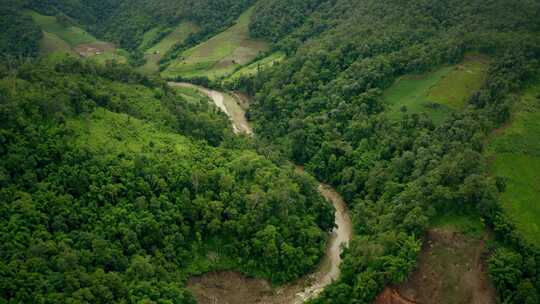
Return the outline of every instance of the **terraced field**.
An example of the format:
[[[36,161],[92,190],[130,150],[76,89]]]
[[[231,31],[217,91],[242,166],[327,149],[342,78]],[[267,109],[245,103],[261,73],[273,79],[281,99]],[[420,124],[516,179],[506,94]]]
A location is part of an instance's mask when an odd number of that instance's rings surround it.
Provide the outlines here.
[[[474,92],[480,88],[484,81],[489,62],[488,58],[477,56],[469,56],[464,61],[457,65],[443,67],[431,72],[419,75],[406,75],[397,80],[396,83],[384,92],[383,98],[390,108],[388,112],[389,117],[394,118],[398,118],[403,114],[402,109],[406,107],[407,113],[425,113],[429,116],[436,122],[440,122],[455,110],[459,110],[464,108],[468,99]]]
[[[33,18],[34,22],[39,25],[44,33],[43,39],[40,43],[41,47],[41,53],[45,55],[50,54],[59,53],[82,56],[87,58],[91,57],[99,62],[103,62],[114,59],[124,63],[127,59],[127,55],[125,51],[116,48],[113,44],[101,41],[81,28],[70,24],[63,24],[58,21],[56,17],[42,15],[34,11],[26,11],[25,13]]]
[[[540,245],[540,191],[540,82],[526,91],[514,107],[511,120],[509,124],[495,132],[488,147],[487,153],[490,160],[492,174],[506,178],[506,190],[501,196],[501,202],[506,212],[515,223],[518,230],[527,240],[535,244]]]
[[[249,21],[254,9],[252,7],[240,16],[235,25],[205,42],[187,50],[161,74],[165,77],[172,77],[177,76],[190,77],[205,76],[211,78],[215,78],[227,75],[233,73],[235,69],[252,61],[260,53],[268,50],[268,43],[264,41],[251,39],[249,36]]]
[[[145,72],[154,73],[159,71],[159,62],[163,56],[165,54],[176,44],[183,41],[191,34],[199,30],[198,26],[189,22],[183,22],[177,26],[166,36],[156,44],[145,50],[145,57],[147,61],[145,65],[141,67],[141,70]],[[149,42],[156,36],[159,29],[153,29],[145,34],[145,38],[140,47],[145,48]]]

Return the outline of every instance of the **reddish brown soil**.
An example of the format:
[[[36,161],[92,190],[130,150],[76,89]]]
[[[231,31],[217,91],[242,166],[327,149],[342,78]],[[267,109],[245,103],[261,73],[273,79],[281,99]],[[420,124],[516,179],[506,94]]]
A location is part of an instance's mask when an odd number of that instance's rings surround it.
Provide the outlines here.
[[[485,253],[485,239],[478,239],[455,232],[438,229],[432,229],[428,233],[424,247],[419,259],[419,265],[408,281],[398,286],[387,288],[377,299],[376,304],[409,304],[413,303],[426,304],[434,303],[447,304],[496,304],[495,291],[488,279],[484,263]]]
[[[416,302],[411,301],[402,297],[397,290],[396,290],[392,288],[388,287],[380,294],[375,302],[375,304],[416,304]]]

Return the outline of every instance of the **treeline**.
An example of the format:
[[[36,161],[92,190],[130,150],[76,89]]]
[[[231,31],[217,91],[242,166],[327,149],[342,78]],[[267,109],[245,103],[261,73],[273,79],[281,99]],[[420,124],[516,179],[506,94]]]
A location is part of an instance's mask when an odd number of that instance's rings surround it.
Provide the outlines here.
[[[403,282],[414,267],[422,238],[432,216],[448,212],[480,213],[497,232],[502,225],[492,219],[501,217],[497,199],[501,186],[497,178],[488,176],[483,151],[484,140],[493,128],[508,119],[512,98],[539,70],[538,3],[529,2],[438,0],[414,1],[354,1],[340,0],[326,3],[309,15],[301,25],[291,25],[292,31],[275,45],[290,55],[286,61],[247,80],[235,84],[256,97],[249,114],[254,121],[256,134],[282,148],[285,154],[321,179],[335,186],[345,198],[352,210],[357,236],[345,252],[341,279],[326,290],[315,303],[370,303],[386,284]],[[384,116],[387,105],[381,99],[382,91],[393,83],[399,75],[424,72],[443,64],[460,62],[467,52],[481,52],[494,58],[485,87],[472,97],[466,110],[455,113],[440,125],[435,125],[427,115],[407,114],[397,122]],[[535,302],[540,291],[536,274],[540,272],[537,247],[516,255],[521,246],[511,250],[511,255],[503,249],[497,250],[491,262],[490,272],[503,299],[514,303]],[[284,31],[277,29],[265,35],[278,38]],[[253,30],[261,26],[253,23]]]
[[[189,275],[220,268],[234,269],[278,282],[288,281],[313,269],[324,251],[327,232],[333,227],[332,207],[318,194],[314,180],[291,169],[282,169],[252,151],[232,147],[227,138],[231,131],[227,118],[205,101],[191,105],[162,82],[133,72],[130,68],[112,63],[103,66],[68,58],[61,62],[22,62],[17,66],[0,64],[0,201],[0,303],[195,303],[184,284]],[[182,144],[141,138],[136,145],[142,145],[139,152],[124,148],[129,126],[120,120],[104,128],[118,128],[111,149],[84,142],[88,135],[74,127],[74,123],[93,124],[92,115],[97,110],[127,114],[128,119],[138,119],[168,134],[185,134]],[[197,138],[207,138],[216,148]],[[211,123],[199,123],[207,118]]]

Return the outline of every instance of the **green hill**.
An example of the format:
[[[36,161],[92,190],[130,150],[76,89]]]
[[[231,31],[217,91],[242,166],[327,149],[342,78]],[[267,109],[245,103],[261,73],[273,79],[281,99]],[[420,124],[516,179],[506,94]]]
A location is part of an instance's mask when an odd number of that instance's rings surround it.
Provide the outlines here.
[[[395,119],[399,118],[403,114],[402,110],[406,108],[406,113],[413,114],[425,113],[436,122],[440,123],[452,113],[457,110],[463,110],[467,102],[474,92],[481,88],[484,82],[488,66],[488,60],[484,58],[473,57],[469,57],[459,64],[440,68],[434,71],[419,75],[406,75],[399,78],[396,83],[386,90],[383,94],[384,102],[388,104],[390,108],[387,113],[391,118]]]
[[[224,142],[233,135],[229,120],[206,99],[193,98],[189,103],[160,81],[154,81],[122,65],[98,65],[68,57],[56,63],[41,61],[25,67],[20,78],[4,77],[0,80],[1,120],[0,197],[6,203],[0,206],[3,224],[0,229],[2,260],[2,300],[26,303],[41,299],[45,302],[71,302],[90,301],[94,303],[154,302],[195,303],[185,286],[186,279],[192,275],[218,269],[232,269],[277,282],[289,281],[311,270],[324,252],[326,236],[333,223],[331,206],[317,193],[313,179],[295,173],[294,168],[281,168],[248,148],[232,148],[234,144]],[[289,257],[291,247],[297,258]],[[264,244],[274,245],[270,252]]]
[[[120,62],[126,62],[128,54],[117,48],[112,44],[99,40],[92,35],[81,28],[70,24],[74,21],[68,19],[64,21],[64,24],[58,21],[57,17],[42,15],[34,11],[25,11],[27,15],[31,16],[34,21],[42,30],[44,34],[40,44],[41,54],[53,54],[58,53],[67,54],[85,57],[89,57],[99,62],[104,62],[108,60],[116,60]]]
[[[539,152],[540,2],[528,0],[412,0],[408,1],[352,0],[4,0],[0,14],[0,186],[0,303],[120,303],[195,304],[186,286],[187,279],[210,273],[207,287],[223,294],[226,290],[212,275],[235,272],[240,281],[267,279],[271,284],[255,296],[275,287],[279,297],[310,298],[308,304],[385,303],[397,297],[413,302],[439,301],[443,304],[467,302],[540,303]],[[289,290],[319,280],[308,274],[320,265],[334,221],[332,207],[318,194],[315,178],[340,193],[352,222],[352,237],[339,256],[340,267],[319,278],[332,282],[322,290]],[[242,112],[253,126],[254,136],[233,135],[229,121],[196,86],[168,87],[166,79],[192,82],[242,99]],[[307,174],[297,173],[294,168],[302,167]],[[207,296],[209,302],[224,300]]]
[[[167,69],[162,73],[163,77],[171,77],[180,76],[189,78],[190,77],[207,76],[205,77],[214,78],[227,75],[234,72],[235,68],[248,63],[252,60],[260,53],[268,50],[268,44],[261,40],[256,40],[249,37],[249,21],[254,9],[255,8],[251,8],[241,15],[234,25],[225,31],[198,45],[183,52],[177,59],[170,63]]]

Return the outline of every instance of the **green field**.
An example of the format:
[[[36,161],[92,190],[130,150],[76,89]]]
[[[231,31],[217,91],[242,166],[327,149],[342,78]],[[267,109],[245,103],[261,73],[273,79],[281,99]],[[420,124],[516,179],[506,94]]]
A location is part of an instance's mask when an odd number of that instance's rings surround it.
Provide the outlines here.
[[[205,76],[211,78],[221,77],[233,73],[235,69],[252,61],[261,52],[268,50],[268,43],[260,40],[254,40],[249,37],[249,31],[248,27],[250,18],[253,12],[253,7],[240,16],[235,25],[205,42],[187,50],[168,67],[162,74],[165,77],[172,77],[180,75],[186,77]]]
[[[227,81],[233,81],[243,76],[250,76],[255,75],[259,71],[271,67],[275,64],[284,60],[286,56],[284,52],[275,52],[268,56],[254,62],[250,64],[239,69],[227,78]]]
[[[510,124],[495,132],[487,150],[487,154],[491,161],[490,165],[493,174],[507,179],[506,191],[501,195],[501,202],[505,210],[516,225],[518,230],[526,239],[540,246],[540,110],[540,83],[526,91],[514,107]]]
[[[151,145],[158,148],[172,152],[184,154],[189,154],[190,141],[183,136],[170,132],[165,132],[158,127],[152,124],[129,116],[125,114],[114,113],[102,108],[98,108],[88,117],[69,120],[68,125],[77,135],[77,144],[87,148],[92,151],[111,158],[115,158],[121,153],[144,153],[144,148]]]
[[[45,16],[33,11],[27,11],[26,13],[30,15],[38,26],[40,26],[43,31],[48,33],[52,33],[72,47],[82,44],[89,43],[93,43],[98,41],[96,38],[79,27],[62,25],[60,22],[58,22],[56,17],[52,16]]]
[[[40,42],[40,54],[44,55],[56,53],[65,53],[73,55],[76,55],[76,52],[74,52],[69,44],[56,35],[48,32],[44,32],[42,40]]]
[[[485,58],[474,56],[469,56],[464,61],[457,65],[442,67],[434,71],[418,75],[406,75],[398,79],[395,84],[385,91],[383,95],[385,102],[390,108],[388,112],[389,117],[396,119],[402,115],[402,107],[406,107],[408,113],[425,113],[429,116],[436,122],[440,122],[455,110],[463,109],[466,105],[468,98],[477,90],[481,87],[484,81],[489,61]]]
[[[40,43],[41,53],[43,55],[56,54],[60,53],[86,57],[90,57],[99,62],[105,62],[109,60],[116,60],[120,62],[126,62],[129,55],[125,50],[118,49],[109,43],[99,40],[83,29],[72,25],[64,25],[59,22],[56,17],[42,15],[34,11],[25,11],[43,31],[44,35]]]
[[[142,71],[151,73],[159,71],[159,62],[163,55],[169,51],[176,43],[183,42],[190,34],[200,30],[195,24],[188,22],[183,22],[172,30],[172,32],[163,38],[160,42],[149,48],[145,51],[145,57],[147,61],[145,65],[141,67]],[[140,46],[144,48],[159,32],[159,29],[153,29],[145,33],[143,42]]]

